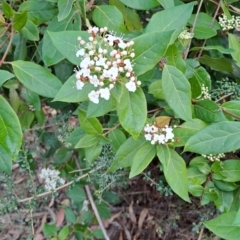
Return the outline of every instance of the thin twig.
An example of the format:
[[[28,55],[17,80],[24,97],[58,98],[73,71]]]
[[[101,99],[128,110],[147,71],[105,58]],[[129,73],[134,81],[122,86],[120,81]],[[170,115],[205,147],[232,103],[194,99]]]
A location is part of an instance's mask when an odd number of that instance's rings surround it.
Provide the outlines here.
[[[240,117],[239,116],[234,114],[230,112],[229,112],[222,107],[220,107],[223,112],[228,115],[237,119],[238,120],[240,120]]]
[[[104,133],[103,136],[105,136],[109,133],[115,129],[119,126],[120,126],[120,123],[117,124]]]
[[[198,240],[201,240],[202,239],[203,231],[204,233],[204,229],[203,227],[200,231],[198,238]]]
[[[0,61],[0,67],[2,65],[10,49],[12,42],[14,34],[14,30],[12,25],[11,24],[11,28],[10,39],[8,45],[2,58]]]
[[[110,240],[110,239],[107,234],[106,230],[104,226],[98,211],[92,196],[90,189],[88,185],[85,185],[85,189],[89,200],[94,213],[96,217],[102,232],[104,236],[105,240]],[[81,168],[78,161],[77,160],[76,158],[76,166],[77,164],[79,171]]]
[[[33,199],[34,199],[46,196],[47,195],[52,193],[52,191],[48,191],[43,193],[37,195],[37,196],[30,197],[23,199],[19,199],[18,202],[20,203],[32,200]],[[69,186],[75,182],[73,181],[71,181],[53,190],[56,191],[57,191],[66,187]],[[86,174],[85,174],[77,178],[76,181],[78,181],[83,178],[87,177],[90,174],[88,173]],[[89,171],[92,172],[94,171]]]
[[[199,13],[203,2],[203,0],[201,0],[199,4],[195,18],[193,24],[191,31],[191,34],[193,34],[196,24]],[[188,44],[188,46],[186,51],[184,55],[184,59],[187,59],[188,52],[189,52],[192,40],[193,39],[191,39]]]
[[[228,94],[223,96],[219,99],[214,102],[218,103],[225,99],[234,94],[233,92],[232,92]]]
[[[29,205],[31,209],[30,210],[31,226],[32,232],[33,237],[35,235],[33,223],[33,217],[32,213],[33,211],[30,204],[31,204],[31,202],[29,199]]]
[[[221,1],[223,0],[220,0],[219,2],[213,18],[211,22],[209,27],[211,28],[214,22],[214,21],[216,18],[221,5]],[[201,48],[197,58],[198,61],[201,56],[203,51],[203,47],[204,47],[206,43],[206,39],[205,39],[202,45],[202,48]]]

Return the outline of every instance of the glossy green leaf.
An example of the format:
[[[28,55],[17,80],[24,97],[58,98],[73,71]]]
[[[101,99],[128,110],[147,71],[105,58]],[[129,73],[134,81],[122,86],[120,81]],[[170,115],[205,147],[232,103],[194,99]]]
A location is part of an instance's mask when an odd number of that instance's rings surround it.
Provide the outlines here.
[[[14,53],[14,60],[25,60],[25,59],[27,55],[27,41],[21,34],[17,33],[16,35],[15,33],[14,39],[16,36],[17,42],[16,47]]]
[[[111,145],[114,151],[117,152],[117,151],[126,140],[126,137],[124,133],[119,129],[115,129],[109,133],[108,136],[108,137],[111,141]]]
[[[19,152],[22,141],[22,132],[21,128],[20,123],[16,114],[7,101],[0,95],[0,146],[5,149],[5,151],[12,157],[10,158],[15,158]],[[3,154],[5,155],[4,151]]]
[[[28,19],[30,19],[34,24],[39,25],[43,23],[47,22],[53,18],[57,13],[57,9],[55,5],[45,0],[39,1],[31,0],[27,0],[20,4],[19,11],[27,11],[28,13]]]
[[[53,44],[53,43],[49,35],[48,31],[55,32],[57,32],[69,30],[74,30],[78,31],[81,27],[81,17],[73,10],[68,17],[64,19],[65,20],[59,22],[57,16],[53,18],[53,19],[49,24],[44,34],[43,41],[42,49],[43,59],[46,66],[49,66],[57,63],[64,59],[66,56],[64,57],[56,48]]]
[[[97,144],[98,140],[99,139],[95,136],[97,135],[92,134],[88,134],[86,135],[80,139],[76,146],[74,147],[77,148],[87,148],[92,146],[96,144]]]
[[[22,29],[25,25],[27,21],[28,16],[28,12],[26,11],[24,11],[20,13],[15,12],[13,18],[13,26],[14,30],[17,30],[18,31]]]
[[[2,2],[2,10],[4,14],[6,17],[6,18],[10,18],[14,15],[14,11],[10,5],[4,0]]]
[[[158,0],[158,1],[164,8],[165,9],[174,7],[174,0]]]
[[[24,99],[29,105],[34,106],[32,107],[36,110],[41,110],[41,102],[39,97],[38,94],[35,93],[27,89],[22,89],[21,94],[21,95]]]
[[[54,236],[57,232],[57,226],[54,224],[52,224],[44,223],[43,232],[45,236],[46,237],[50,237]]]
[[[87,32],[83,31],[67,31],[67,34],[66,31],[56,32],[52,32],[48,31],[48,33],[50,37],[53,44],[58,51],[67,59],[72,63],[79,66],[80,60],[81,59],[76,56],[76,49],[79,44],[78,37],[80,37],[85,40],[87,40],[89,35]]]
[[[27,21],[25,25],[20,31],[21,34],[27,39],[33,41],[38,41],[39,39],[39,32],[37,27],[31,20],[27,19]]]
[[[188,186],[188,190],[191,195],[192,193],[192,195],[197,197],[201,197],[204,190],[203,186],[201,185],[193,185],[189,184]]]
[[[10,174],[12,171],[12,160],[10,155],[0,144],[0,171],[2,171],[8,174]],[[1,124],[0,126],[1,128]]]
[[[207,126],[207,124],[199,119],[194,119],[190,122],[185,122],[180,126],[177,128],[173,129],[174,137],[175,138],[174,145],[176,147],[184,146],[190,137],[194,135],[196,133],[201,129]]]
[[[157,63],[161,60],[165,53],[167,48],[168,48],[169,42],[172,36],[173,31],[169,31],[167,32],[150,32],[133,39],[134,43],[135,56],[134,60],[134,64],[133,68],[136,75],[141,75],[152,69]]]
[[[233,224],[237,214],[237,212],[227,212],[229,213],[224,213],[213,219],[204,223],[205,226],[211,231],[218,236],[224,239],[229,240],[238,240],[239,238],[240,226],[234,226],[234,224]]]
[[[114,87],[111,91],[111,95],[115,98],[118,103],[120,102],[123,92],[123,88],[124,88],[123,84],[122,84],[118,82],[117,81]]]
[[[145,96],[141,88],[136,88],[138,89],[134,92],[129,92],[125,87],[123,90],[123,94],[121,100],[121,104],[117,104],[117,114],[119,118],[119,120],[123,128],[132,135],[135,139],[139,136],[143,129],[147,115],[147,109]]]
[[[198,39],[207,39],[212,37],[216,35],[218,30],[220,29],[220,25],[219,24],[215,19],[212,25],[212,22],[213,18],[207,14],[203,12],[200,12],[197,17],[196,26],[195,24],[194,33],[194,37]],[[189,20],[189,22],[192,26],[194,22],[196,17],[196,16],[194,13]],[[211,28],[210,26],[211,24]]]
[[[234,117],[235,114],[236,117],[240,117],[240,101],[230,101],[223,103],[221,106],[222,109],[226,111],[223,112],[227,114],[227,112],[231,113],[229,115],[231,114],[232,117]],[[232,115],[233,113],[234,115]]]
[[[123,16],[121,12],[117,7],[109,5],[102,5],[100,6],[96,6],[96,7],[93,13],[93,20],[95,24],[99,27],[106,27],[111,31],[115,31],[121,33],[127,33],[127,30],[124,24],[124,20]]]
[[[159,99],[163,99],[164,101],[165,97],[163,93],[162,86],[162,80],[157,80],[155,81],[154,82],[150,84],[149,89],[149,93],[152,94],[153,94],[154,98]]]
[[[19,108],[21,104],[21,101],[18,93],[15,89],[11,88],[9,90],[9,101],[12,107],[17,114],[19,109]]]
[[[15,75],[5,70],[0,70],[0,86],[2,86],[2,84],[3,84],[8,80],[15,77]]]
[[[225,48],[221,46],[206,46],[204,47],[194,47],[189,50],[193,51],[197,51],[200,50],[200,49],[209,51],[212,50],[216,50],[224,54],[231,54],[236,51],[234,50],[233,46],[232,48]]]
[[[102,151],[102,144],[99,142],[96,143],[96,144],[90,147],[84,149],[84,152],[85,158],[88,163],[92,163],[93,162],[98,158]]]
[[[187,24],[187,22],[191,15],[193,9],[194,3],[188,3],[171,8],[165,9],[167,10],[160,11],[154,14],[151,18],[148,25],[147,24],[146,31],[147,33],[154,32],[174,31],[173,35],[171,39],[171,42],[169,42],[169,45],[173,43],[184,28]]]
[[[136,12],[135,10],[129,8],[125,8],[124,21],[125,19],[126,26],[129,31],[134,31],[139,30],[143,28],[140,17],[139,16]]]
[[[218,199],[214,201],[214,203],[218,209],[222,212],[229,212],[232,207],[233,205],[234,207],[234,192],[229,192],[218,190],[219,192],[219,197]],[[239,190],[235,190],[235,192],[237,191]]]
[[[206,55],[200,57],[199,62],[208,66],[213,70],[221,72],[231,72],[233,71],[232,64],[224,58],[212,58]]]
[[[57,18],[58,16],[58,21],[61,21],[68,17],[71,11],[74,0],[59,0],[58,3],[58,10],[59,10],[58,14]]]
[[[221,109],[218,104],[210,100],[206,99],[205,100],[201,100],[197,101],[194,105],[194,109],[195,111],[196,117],[202,120],[207,123],[212,123],[216,122],[225,121],[226,119]]]
[[[206,175],[199,171],[199,169],[195,167],[190,167],[187,169],[188,179],[188,183],[192,185],[200,185],[204,183],[206,181],[207,177]]]
[[[209,160],[208,160],[205,158],[201,156],[200,156],[193,158],[190,163],[189,166],[194,167],[195,167],[202,173],[206,175],[210,173],[211,172],[210,163],[209,165]]]
[[[160,161],[163,165],[163,170],[166,180],[173,191],[179,196],[183,199],[188,202],[190,202],[190,200],[188,194],[188,188],[187,171],[185,161],[179,156],[175,150],[169,148],[169,153],[171,154],[165,154],[165,151],[161,151],[161,148],[158,148],[157,155]]]
[[[235,50],[231,55],[235,61],[238,66],[240,67],[240,46],[239,37],[238,39],[237,35],[232,34],[228,33],[228,36],[229,48],[231,48]]]
[[[96,118],[87,118],[86,116],[86,112],[80,109],[78,109],[78,116],[80,124],[80,125],[85,132],[89,134],[93,134],[97,135],[102,133],[103,131],[102,126],[98,119]]]
[[[138,0],[130,0],[132,1],[124,0],[120,0],[122,3],[131,8],[141,10],[147,10],[155,7],[159,5],[158,1],[156,0],[150,0],[146,1]]]
[[[180,71],[176,68],[172,66],[165,65],[163,70],[162,79],[162,85],[165,98],[168,104],[177,115],[179,117],[186,121],[191,120],[192,118],[191,96],[191,89],[190,85],[188,81],[181,71]]]
[[[216,123],[202,129],[191,137],[187,142],[185,146],[184,151],[189,151],[201,154],[217,154],[221,153],[230,152],[240,148],[240,141],[239,137],[240,131],[240,123],[232,121],[226,121],[222,122]]]
[[[137,151],[133,159],[133,163],[132,164],[130,173],[129,178],[131,178],[143,172],[143,171],[149,164],[152,160],[156,154],[156,146],[151,144],[150,142],[146,142],[149,144],[146,144]]]
[[[43,67],[39,65],[32,62],[23,61],[19,60],[20,61],[15,61],[11,63],[13,67],[13,70],[16,76],[23,85],[32,91],[42,96],[53,98],[54,98],[57,93],[61,87],[61,83],[58,78],[55,77],[50,71]]]
[[[95,87],[91,84],[85,84],[82,90],[77,90],[76,85],[76,79],[75,75],[72,75],[63,85],[58,92],[55,97],[53,101],[70,102],[80,102],[88,100],[88,93],[91,92],[94,88]],[[97,105],[96,103],[95,105]]]
[[[224,177],[223,180],[227,182],[236,182],[240,181],[240,161],[238,160],[225,160],[221,165],[220,174]]]
[[[238,188],[240,188],[238,187],[240,186],[235,183],[231,182],[227,182],[220,180],[213,180],[214,185],[220,190],[222,191],[231,192],[237,189]]]
[[[108,113],[113,110],[116,106],[116,102],[114,98],[111,95],[109,100],[106,100],[102,98],[99,99],[99,103],[97,104],[94,103],[90,101],[88,105],[87,112],[87,117],[97,117],[102,116]]]
[[[67,239],[68,235],[70,234],[70,230],[69,226],[64,226],[60,231],[58,235],[58,239],[60,240],[64,240]]]
[[[146,145],[148,145],[148,143],[143,136],[140,136],[137,140],[133,140],[135,139],[131,137],[126,140],[120,147],[117,152],[112,164],[110,171],[114,171],[120,168],[124,168],[129,167],[132,165],[133,159],[137,151]]]

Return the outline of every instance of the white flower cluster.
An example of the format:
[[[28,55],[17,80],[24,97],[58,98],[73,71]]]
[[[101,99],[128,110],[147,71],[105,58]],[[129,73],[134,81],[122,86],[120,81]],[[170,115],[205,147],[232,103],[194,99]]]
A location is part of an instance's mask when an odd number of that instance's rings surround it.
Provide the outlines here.
[[[107,33],[107,28],[92,27],[87,30],[90,35],[88,43],[79,37],[78,39],[80,43],[80,49],[77,51],[76,56],[81,58],[80,66],[75,70],[76,74],[76,88],[81,91],[85,83],[91,83],[97,90],[93,90],[88,94],[89,100],[96,104],[99,104],[99,97],[109,101],[110,96],[110,92],[114,87],[117,82],[123,83],[129,92],[135,92],[137,88],[141,83],[141,82],[137,80],[133,70],[133,67],[131,59],[135,56],[133,47],[134,43],[133,41],[128,42],[124,42],[123,39]]]
[[[193,35],[195,34],[188,32],[188,29],[187,31],[186,29],[182,31],[179,36],[180,39],[187,40],[191,39],[195,36]]]
[[[45,185],[45,189],[48,191],[52,191],[57,188],[57,184],[62,185],[65,183],[65,180],[58,176],[61,173],[57,170],[52,170],[48,168],[43,168],[40,173],[39,176],[43,181],[44,179]]]
[[[167,125],[163,128],[155,127],[157,126],[153,125],[147,124],[144,128],[144,136],[146,140],[151,142],[151,144],[164,144],[168,142],[170,139],[173,143],[174,140],[174,137],[173,128]]]
[[[221,154],[213,154],[205,155],[203,154],[202,156],[213,162],[216,161],[220,161],[221,158],[225,157],[225,154],[223,153],[219,153]]]
[[[229,20],[226,15],[222,14],[223,15],[219,17],[219,23],[222,28],[223,31],[228,30],[229,30],[240,27],[240,16],[234,17],[236,16],[232,16],[231,20],[230,18]]]
[[[201,91],[201,99],[207,99],[211,100],[211,94],[209,92],[209,88],[203,84],[202,83],[201,89],[202,93]]]

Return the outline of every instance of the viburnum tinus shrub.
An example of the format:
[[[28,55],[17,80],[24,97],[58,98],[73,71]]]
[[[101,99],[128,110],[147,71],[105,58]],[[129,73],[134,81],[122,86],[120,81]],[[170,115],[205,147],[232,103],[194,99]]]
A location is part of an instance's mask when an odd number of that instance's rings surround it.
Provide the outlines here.
[[[239,28],[239,16],[229,11],[240,7],[238,1],[219,1],[219,3],[202,1],[185,3],[184,1],[111,1],[107,4],[93,6],[91,2],[80,1],[70,2],[65,6],[62,1],[41,1],[41,12],[40,1],[27,1],[13,7],[3,0],[0,26],[3,36],[1,40],[3,56],[0,65],[4,67],[0,72],[1,95],[0,102],[1,125],[0,146],[1,156],[1,170],[11,174],[12,161],[18,154],[22,140],[22,127],[29,128],[36,122],[41,125],[45,120],[42,113],[41,102],[47,98],[49,103],[58,106],[71,105],[80,123],[72,132],[72,140],[69,145],[63,146],[60,152],[75,152],[90,164],[98,160],[104,146],[110,145],[115,156],[107,172],[113,172],[123,168],[129,171],[130,178],[142,173],[154,159],[158,159],[165,178],[174,193],[184,200],[191,203],[190,194],[199,198],[202,205],[213,202],[221,214],[212,220],[205,222],[205,226],[219,236],[226,239],[237,239],[239,230],[239,188],[240,174],[239,148],[240,116],[238,99],[229,97],[236,94],[239,83],[239,56],[240,46],[237,32]],[[138,10],[149,10],[152,14],[146,23],[142,24]],[[233,79],[231,89],[221,91],[226,78]],[[73,169],[78,167],[72,163]]]

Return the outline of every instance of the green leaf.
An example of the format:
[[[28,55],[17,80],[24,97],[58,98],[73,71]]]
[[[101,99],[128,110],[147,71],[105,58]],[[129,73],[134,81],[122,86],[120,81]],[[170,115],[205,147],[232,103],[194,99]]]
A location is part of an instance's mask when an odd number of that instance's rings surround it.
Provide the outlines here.
[[[86,195],[84,189],[83,191],[83,187],[80,183],[76,183],[72,186],[74,187],[68,188],[68,189],[66,193],[66,195],[70,198],[73,203],[81,203],[86,199]]]
[[[58,16],[57,15],[58,19],[59,22],[63,20],[68,17],[71,11],[74,0],[59,0],[58,3],[58,11],[59,9]]]
[[[223,103],[221,106],[222,109],[235,115],[237,116],[235,117],[240,117],[240,101],[230,101]],[[225,113],[227,114],[226,111]],[[231,116],[233,117],[232,114]]]
[[[211,171],[210,164],[209,166],[209,161],[205,158],[201,156],[197,157],[196,157],[192,159],[189,165],[189,166],[194,167],[195,167],[201,172],[206,175],[210,173]]]
[[[121,100],[121,104],[117,104],[117,114],[119,118],[119,120],[123,128],[132,135],[135,139],[139,136],[143,129],[147,115],[147,109],[145,96],[141,88],[138,87],[136,91],[134,92],[130,92],[125,88],[124,87],[123,94]]]
[[[214,203],[218,209],[222,212],[229,212],[231,210],[232,212],[232,209],[231,209],[234,205],[234,192],[229,192],[217,190],[219,191],[219,197],[218,199],[214,201]],[[235,190],[235,192],[238,191],[240,190]],[[234,211],[237,209],[233,210]]]
[[[163,170],[166,180],[173,191],[179,196],[183,199],[188,202],[190,202],[190,200],[188,194],[188,188],[187,171],[185,161],[179,156],[175,150],[169,148],[169,153],[171,154],[166,154],[166,151],[161,151],[161,148],[158,148],[157,155],[160,161],[163,165]]]
[[[199,169],[195,167],[190,167],[187,169],[188,179],[188,183],[191,185],[200,185],[204,183],[206,181],[207,177],[206,175],[199,171]]]
[[[124,85],[118,82],[116,82],[114,87],[111,91],[112,96],[115,98],[118,103],[120,102],[122,95],[124,86],[122,86]]]
[[[28,19],[30,19],[34,24],[39,25],[43,23],[47,22],[53,18],[57,13],[57,9],[55,5],[52,3],[48,2],[44,0],[40,1],[31,0],[27,0],[20,4],[19,11],[27,11],[28,13]]]
[[[70,233],[70,228],[68,226],[64,226],[60,231],[58,235],[58,239],[60,240],[64,240],[67,239],[67,238]]]
[[[172,66],[165,65],[163,70],[162,79],[162,85],[165,98],[168,104],[177,115],[179,117],[186,121],[191,121],[192,117],[191,96],[191,87],[188,81],[181,71],[180,71],[176,68]]]
[[[224,48],[221,46],[206,46],[204,47],[194,47],[189,50],[193,51],[197,51],[201,49],[204,50],[216,50],[224,54],[230,54],[236,51],[234,50],[233,46],[232,48]]]
[[[90,147],[84,149],[84,152],[85,158],[88,163],[92,163],[93,162],[98,158],[102,151],[102,143],[98,142],[96,144]]]
[[[32,62],[30,62],[18,60],[11,63],[13,67],[13,70],[16,76],[23,85],[32,91],[42,96],[53,98],[54,98],[58,91],[61,87],[61,83],[59,79],[54,76],[50,71],[43,67],[39,65]]]
[[[14,60],[24,60],[26,58],[27,52],[27,45],[26,43],[27,41],[21,34],[17,33],[16,35],[15,33],[14,39],[16,36],[17,42],[14,53]]]
[[[119,11],[117,7],[109,5],[103,5],[99,6],[96,6],[95,10],[93,12],[93,20],[95,24],[99,27],[106,27],[111,31],[115,31],[121,33],[126,33],[128,32],[124,24],[124,19],[122,14],[121,11]]]
[[[85,132],[89,134],[97,134],[97,135],[102,133],[103,131],[102,126],[98,119],[96,118],[87,118],[86,116],[86,112],[80,109],[78,109],[78,116],[80,124],[80,125]]]
[[[235,60],[236,64],[240,67],[240,45],[238,37],[235,35],[228,33],[229,47],[230,48],[231,48],[235,50],[233,53],[231,53],[232,58]]]
[[[134,60],[134,64],[133,68],[136,75],[141,75],[152,69],[162,58],[164,55],[169,45],[169,42],[171,38],[173,33],[172,31],[167,31],[169,32],[150,32],[142,35],[133,39],[134,43],[135,56]]]
[[[86,41],[88,41],[87,40],[89,36],[88,32],[82,31],[69,31],[53,32],[47,31],[50,37],[53,44],[60,53],[67,59],[72,63],[76,65],[79,65],[80,60],[76,55],[76,48],[79,44],[78,37],[80,37]]]
[[[230,152],[240,148],[240,141],[239,137],[240,131],[240,123],[231,121],[226,121],[222,122],[216,123],[202,129],[191,137],[187,142],[185,146],[184,151],[189,151],[201,154],[217,154],[221,153]]]
[[[125,22],[127,27],[129,31],[134,31],[139,30],[143,28],[139,15],[137,14],[135,10],[129,8],[125,8],[124,17]]]
[[[58,92],[53,100],[53,101],[70,102],[68,103],[80,102],[88,100],[88,93],[92,91],[94,88],[95,87],[91,84],[85,84],[82,90],[77,90],[76,85],[76,78],[74,73],[66,82],[65,82]],[[96,104],[95,104],[95,105],[99,106]]]
[[[173,43],[186,25],[187,25],[187,22],[191,15],[193,9],[194,3],[188,3],[171,8],[165,9],[167,10],[160,11],[154,14],[150,20],[149,23],[146,28],[146,32],[148,33],[157,31],[158,32],[171,31],[173,30],[174,32],[171,39],[171,42],[169,42],[169,45]]]
[[[99,99],[99,103],[97,104],[94,103],[90,101],[88,105],[87,112],[87,117],[97,117],[102,116],[106,114],[112,110],[116,107],[116,102],[115,100],[111,95],[109,100],[106,100],[102,98]]]
[[[0,70],[0,86],[1,88],[2,84],[5,84],[3,83],[10,79],[15,77],[16,76],[11,73],[5,70]]]
[[[206,99],[204,100],[200,100],[195,103],[197,104],[194,104],[194,108],[197,119],[198,118],[202,120],[207,123],[211,123],[216,122],[225,121],[226,119],[221,109],[218,104],[210,100]]]
[[[198,39],[207,39],[212,37],[216,35],[218,29],[219,31],[220,27],[219,23],[215,20],[214,20],[212,25],[212,22],[213,18],[207,14],[202,12],[200,12],[197,17],[196,26],[195,24],[194,33],[194,37]],[[193,14],[189,20],[189,22],[192,26],[194,22],[196,17],[196,14]],[[211,28],[210,26],[211,24]]]
[[[44,223],[43,232],[45,237],[50,237],[54,236],[57,232],[57,226],[54,224],[52,224]]]
[[[156,146],[151,144],[150,142],[146,142],[149,144],[146,144],[137,151],[133,159],[133,163],[132,164],[130,173],[129,178],[131,178],[143,172],[143,171],[149,164],[152,160],[156,154]]]
[[[238,226],[240,226],[240,209],[239,209],[235,217],[233,225]]]
[[[237,213],[238,212],[227,212],[229,213],[224,213],[213,219],[204,223],[205,226],[211,231],[218,236],[227,240],[238,240],[239,238],[240,226],[234,226],[234,221],[236,217]]]
[[[204,64],[208,66],[213,70],[221,72],[231,72],[233,71],[232,64],[223,57],[221,58],[212,58],[208,56],[204,55],[205,56],[201,56],[199,60],[202,64]]]
[[[67,207],[67,208],[64,209],[64,211],[66,218],[67,223],[75,223],[77,221],[77,217],[72,209]]]
[[[39,110],[40,112],[41,108],[41,102],[39,97],[38,94],[35,93],[27,89],[22,89],[22,90],[21,94],[24,99],[28,104],[33,106],[35,110]]]
[[[222,162],[220,171],[218,172],[224,177],[223,180],[227,182],[236,182],[240,181],[240,161],[238,160],[227,160],[223,162]]]
[[[37,27],[31,20],[27,19],[27,21],[25,25],[20,31],[21,34],[27,39],[33,41],[38,41],[39,39],[39,32]]]
[[[124,0],[120,0],[123,4],[131,8],[141,10],[147,10],[155,7],[159,5],[158,1],[156,0],[150,0],[146,1],[138,0],[130,0],[132,1]]]
[[[7,101],[0,95],[0,146],[5,149],[5,151],[12,157],[10,158],[15,158],[18,154],[22,141],[22,132],[19,120],[16,114]],[[3,153],[5,155],[6,155],[4,151]]]
[[[111,141],[111,145],[114,151],[117,152],[117,151],[126,140],[126,137],[124,133],[119,129],[115,129],[109,133],[108,136],[108,137]]]
[[[0,171],[2,171],[8,174],[11,174],[12,170],[12,160],[10,155],[0,144]],[[1,124],[0,126],[1,128]]]
[[[223,191],[231,192],[239,188],[239,187],[240,186],[235,183],[222,181],[220,180],[213,180],[214,185],[220,190]]]
[[[110,171],[114,171],[120,168],[126,168],[131,166],[133,161],[133,159],[137,151],[146,145],[148,145],[148,143],[144,137],[142,136],[141,136],[136,140],[131,137],[126,140],[120,147],[117,152],[112,164]]]
[[[98,139],[96,136],[97,135],[92,134],[88,134],[84,136],[79,140],[79,141],[75,147],[76,148],[88,148],[92,146],[97,144],[99,140]]]
[[[57,16],[53,18],[53,19],[49,24],[45,32],[44,31],[43,43],[42,48],[43,60],[46,66],[49,66],[55,64],[59,62],[65,58],[56,48],[53,44],[53,43],[49,35],[48,31],[55,32],[65,31],[65,35],[67,35],[65,30],[74,30],[78,31],[81,27],[81,19],[80,15],[76,13],[73,8],[73,10],[67,18],[62,21],[59,22]],[[76,41],[73,42],[76,43]],[[72,39],[75,40],[77,39]]]
[[[10,18],[14,15],[14,11],[10,5],[4,0],[2,2],[2,10],[4,14],[6,17],[6,18]]]
[[[158,2],[165,8],[163,9],[170,8],[174,7],[174,0],[158,0]]]
[[[13,26],[14,30],[17,30],[18,31],[22,29],[25,25],[27,21],[28,15],[27,11],[24,11],[20,13],[16,13],[15,11],[13,18]]]
[[[162,80],[158,80],[154,81],[154,82],[150,84],[149,89],[149,93],[152,94],[153,94],[154,98],[159,99],[160,99],[164,100],[165,98],[164,93],[163,95],[162,84]]]
[[[207,126],[207,124],[199,119],[194,119],[190,122],[185,122],[180,126],[177,128],[173,129],[174,137],[177,140],[175,141],[174,142],[174,146],[177,147],[184,146],[190,137],[194,135],[196,133],[201,129]]]

